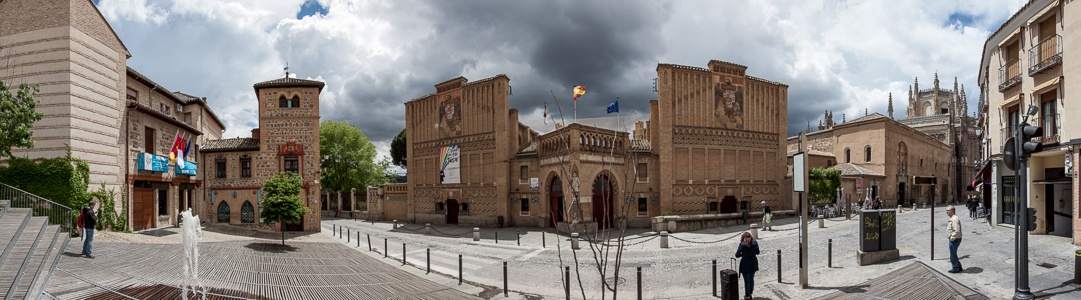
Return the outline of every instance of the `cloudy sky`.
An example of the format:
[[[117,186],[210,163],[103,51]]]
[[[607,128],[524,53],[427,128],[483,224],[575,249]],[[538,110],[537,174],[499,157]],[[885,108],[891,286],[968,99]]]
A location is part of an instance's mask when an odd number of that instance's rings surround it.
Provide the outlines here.
[[[321,113],[323,119],[346,121],[361,129],[384,155],[389,152],[389,142],[404,126],[404,102],[433,92],[435,84],[461,75],[473,81],[507,73],[512,83],[511,107],[519,109],[521,121],[542,133],[551,129],[541,119],[542,103],[551,100],[550,90],[563,99],[569,99],[573,85],[587,86],[588,93],[579,99],[578,118],[605,121],[605,107],[619,96],[622,115],[648,114],[648,101],[657,97],[652,88],[658,62],[704,67],[711,58],[746,65],[749,75],[789,84],[789,134],[805,129],[807,122],[817,125],[825,110],[833,111],[836,119],[862,116],[866,110],[885,114],[889,92],[894,94],[896,117],[903,118],[909,85],[918,77],[922,88],[929,88],[937,71],[944,88],[951,89],[955,77],[965,88],[970,112],[975,110],[979,95],[976,81],[982,47],[987,37],[1024,4],[1025,0],[958,1],[853,1],[831,0],[724,1],[492,1],[212,0],[93,0],[132,54],[127,64],[173,91],[204,96],[227,127],[225,137],[247,137],[258,122],[252,83],[283,77],[285,64],[298,77],[325,81]]]

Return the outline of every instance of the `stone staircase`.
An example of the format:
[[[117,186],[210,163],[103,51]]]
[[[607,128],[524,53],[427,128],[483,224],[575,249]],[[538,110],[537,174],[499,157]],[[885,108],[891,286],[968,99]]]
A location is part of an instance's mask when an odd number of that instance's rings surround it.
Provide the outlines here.
[[[0,200],[0,252],[0,295],[5,299],[38,299],[42,294],[49,278],[59,261],[70,239],[70,235],[62,231],[60,225],[51,225],[48,217],[33,216],[32,208],[14,208],[10,200]]]

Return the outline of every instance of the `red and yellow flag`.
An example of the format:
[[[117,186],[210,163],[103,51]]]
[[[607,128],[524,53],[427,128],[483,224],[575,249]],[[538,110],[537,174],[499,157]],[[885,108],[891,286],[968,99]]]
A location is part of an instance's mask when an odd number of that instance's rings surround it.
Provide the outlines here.
[[[574,97],[573,95],[573,100],[576,101],[578,97],[583,95],[586,93],[586,89],[582,86],[575,86],[573,91]]]

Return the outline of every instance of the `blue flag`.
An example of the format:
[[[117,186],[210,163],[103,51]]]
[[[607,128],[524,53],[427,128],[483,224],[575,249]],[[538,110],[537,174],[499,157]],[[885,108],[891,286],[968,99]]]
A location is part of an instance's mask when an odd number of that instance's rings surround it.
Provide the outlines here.
[[[607,109],[607,113],[619,112],[618,100],[615,101],[608,105]]]

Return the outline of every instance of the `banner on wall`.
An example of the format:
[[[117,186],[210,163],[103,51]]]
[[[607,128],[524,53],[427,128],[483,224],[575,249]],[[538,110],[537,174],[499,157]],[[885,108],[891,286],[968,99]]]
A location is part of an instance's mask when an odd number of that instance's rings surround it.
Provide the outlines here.
[[[442,160],[440,171],[440,182],[443,184],[461,184],[460,171],[460,148],[457,144],[453,146],[445,147],[441,148],[440,152],[441,162]]]
[[[151,153],[140,152],[137,156],[137,170],[142,170],[155,172],[159,172],[163,173],[168,172],[168,164],[169,162],[168,157],[156,155]]]

